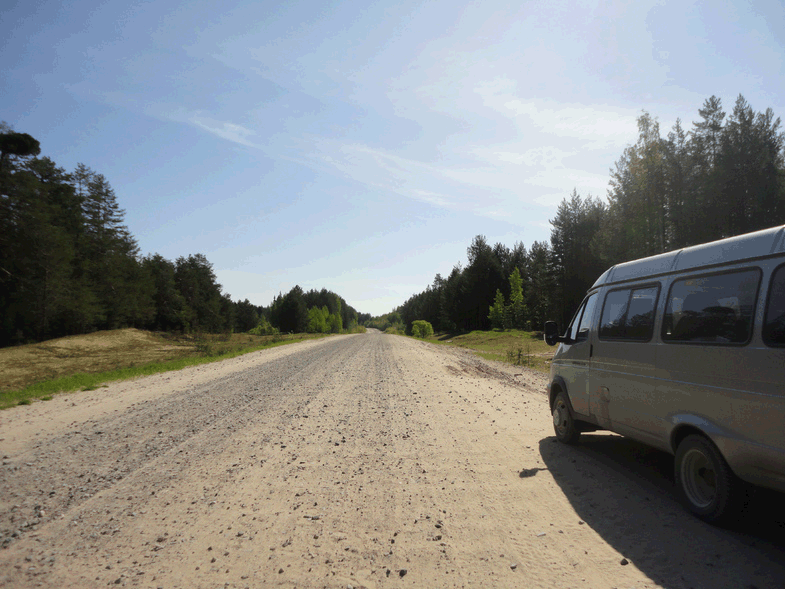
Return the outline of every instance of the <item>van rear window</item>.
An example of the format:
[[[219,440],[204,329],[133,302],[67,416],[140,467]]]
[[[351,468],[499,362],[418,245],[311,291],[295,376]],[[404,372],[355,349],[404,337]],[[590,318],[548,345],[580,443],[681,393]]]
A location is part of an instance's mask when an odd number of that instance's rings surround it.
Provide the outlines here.
[[[766,314],[766,318],[763,329],[763,338],[765,343],[771,346],[785,346],[785,266],[781,266],[775,270],[771,282]]]
[[[723,344],[742,344],[748,342],[751,336],[753,319],[761,273],[757,268],[743,271],[687,278],[675,281],[671,287],[663,321],[662,340],[672,342],[693,342]]]
[[[653,335],[654,313],[659,289],[658,285],[644,288],[615,290],[608,293],[606,297],[599,332],[600,339],[620,339],[638,341],[648,341]]]

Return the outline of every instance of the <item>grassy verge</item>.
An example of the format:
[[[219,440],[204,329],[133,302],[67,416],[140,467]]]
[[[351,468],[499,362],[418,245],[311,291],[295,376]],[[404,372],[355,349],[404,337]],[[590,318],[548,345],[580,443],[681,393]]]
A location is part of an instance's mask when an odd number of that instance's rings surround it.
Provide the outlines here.
[[[425,340],[442,345],[449,345],[464,348],[473,351],[483,358],[532,368],[539,371],[546,372],[550,371],[550,364],[555,348],[547,346],[539,332],[529,332],[517,330],[505,331],[475,331],[459,334],[437,333]]]
[[[33,363],[14,380],[26,382],[24,386],[0,391],[0,409],[22,404],[29,404],[36,399],[49,400],[57,393],[81,390],[91,390],[104,386],[109,382],[134,378],[227,359],[258,350],[320,337],[306,334],[269,336],[253,336],[246,334],[188,336],[177,337],[163,334],[151,334],[144,332],[147,339],[141,341],[136,330],[119,330],[115,332],[101,332],[75,338],[63,338],[69,346],[51,344],[47,342],[30,346],[30,352],[39,356],[44,352],[56,348],[55,358],[64,359],[63,349],[68,349],[66,367],[59,370],[60,375],[51,378],[51,369],[36,367]],[[96,352],[96,341],[103,342],[107,333],[113,334],[109,347],[110,353],[106,353],[106,343],[103,352],[106,357],[100,362],[100,353]],[[157,353],[165,359],[150,361],[146,359]],[[4,358],[0,349],[0,363],[9,362],[9,358]]]

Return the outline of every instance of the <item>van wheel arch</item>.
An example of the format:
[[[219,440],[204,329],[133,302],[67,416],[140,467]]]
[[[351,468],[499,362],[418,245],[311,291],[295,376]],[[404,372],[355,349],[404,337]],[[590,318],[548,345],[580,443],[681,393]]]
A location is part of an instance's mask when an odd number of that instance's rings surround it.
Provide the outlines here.
[[[704,428],[699,425],[689,422],[682,422],[673,429],[670,435],[670,444],[671,452],[674,456],[678,450],[679,445],[688,437],[691,435],[698,435],[703,437],[716,446],[713,440],[712,432],[712,428]]]
[[[551,384],[549,392],[549,407],[552,411],[556,397],[559,392],[563,392],[571,412],[573,411],[566,384],[562,378],[557,376],[554,379]]]
[[[709,438],[706,434],[697,427],[690,425],[682,425],[682,426],[675,428],[671,434],[670,446],[672,454],[676,454],[679,446],[685,438],[691,435],[698,435]]]

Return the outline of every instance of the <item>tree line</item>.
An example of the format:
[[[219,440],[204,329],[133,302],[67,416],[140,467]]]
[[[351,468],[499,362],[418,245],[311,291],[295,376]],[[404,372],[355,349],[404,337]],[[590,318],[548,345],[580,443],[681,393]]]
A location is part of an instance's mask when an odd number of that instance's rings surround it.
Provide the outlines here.
[[[69,173],[47,157],[40,157],[40,143],[29,134],[14,132],[6,123],[0,123],[0,347],[99,330],[132,327],[162,331],[211,333],[258,330],[265,333],[297,331],[334,332],[357,326],[358,313],[339,296],[326,290],[303,293],[298,285],[285,296],[278,295],[269,307],[256,306],[247,300],[234,302],[217,281],[212,265],[202,253],[185,256],[170,261],[158,254],[141,256],[138,243],[124,224],[124,214],[106,177],[81,163]],[[316,307],[313,323],[308,321],[309,309]]]
[[[706,99],[690,129],[685,131],[680,118],[666,135],[662,136],[657,119],[645,111],[638,117],[638,140],[626,148],[611,170],[607,199],[580,195],[575,191],[561,202],[551,223],[550,242],[534,242],[528,250],[520,241],[510,248],[500,243],[491,246],[483,235],[477,235],[467,249],[467,265],[457,264],[446,279],[437,273],[432,284],[389,314],[370,320],[369,325],[383,329],[395,325],[410,331],[413,320],[428,320],[436,330],[449,331],[514,327],[540,330],[546,320],[554,319],[565,327],[587,290],[606,269],[615,264],[785,223],[785,135],[771,108],[758,113],[739,95],[729,116],[718,97]]]
[[[305,293],[298,284],[286,294],[275,297],[269,309],[264,310],[266,317],[272,325],[283,332],[302,333],[339,333],[343,331],[353,331],[360,322],[370,317],[358,314],[356,310],[347,304],[344,299],[336,294],[325,289],[318,291],[312,290]]]

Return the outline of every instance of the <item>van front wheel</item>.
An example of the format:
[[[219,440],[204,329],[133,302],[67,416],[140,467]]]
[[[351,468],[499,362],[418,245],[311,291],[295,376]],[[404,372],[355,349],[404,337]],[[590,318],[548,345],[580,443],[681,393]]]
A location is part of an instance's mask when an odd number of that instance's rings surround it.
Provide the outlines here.
[[[700,435],[690,435],[685,438],[678,447],[675,458],[675,480],[680,490],[686,508],[699,518],[709,523],[719,523],[726,519],[735,509],[739,493],[742,491],[740,483],[715,445],[708,439]]]
[[[552,410],[554,429],[557,440],[566,444],[574,444],[578,442],[581,431],[577,429],[575,421],[572,415],[564,392],[560,391],[556,396],[553,403]]]

